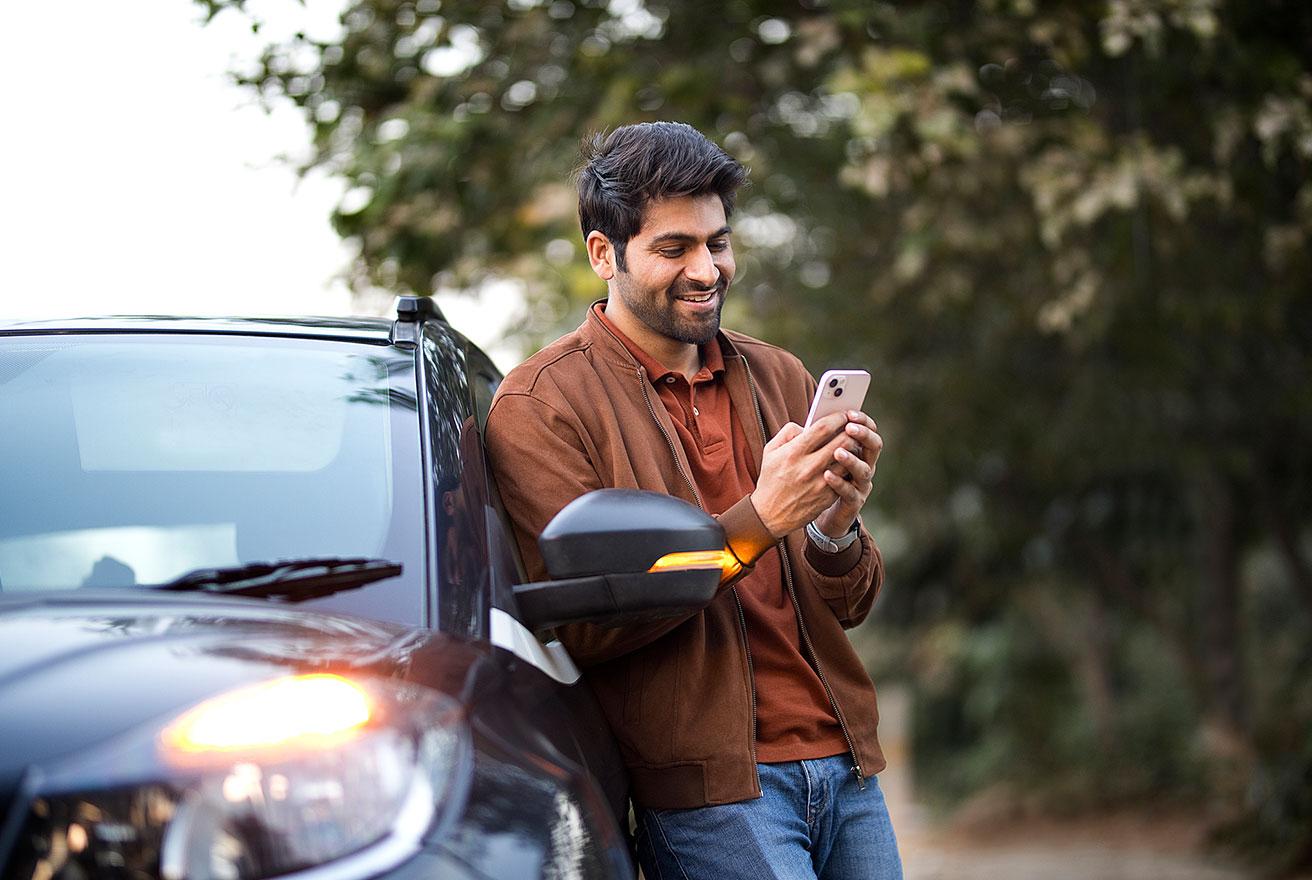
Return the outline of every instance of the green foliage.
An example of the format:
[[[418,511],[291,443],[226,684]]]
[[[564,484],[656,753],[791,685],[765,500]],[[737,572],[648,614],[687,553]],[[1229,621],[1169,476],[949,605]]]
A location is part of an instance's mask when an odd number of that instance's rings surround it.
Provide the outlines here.
[[[505,0],[353,0],[339,41],[274,44],[244,81],[262,94],[296,101],[312,126],[317,158],[352,186],[333,222],[359,246],[358,281],[417,292],[511,276],[524,280],[532,308],[522,336],[531,345],[574,323],[601,287],[583,262],[569,178],[583,134],[638,119],[676,118],[702,128],[753,169],[734,222],[740,265],[726,320],[795,349],[815,368],[864,364],[876,375],[871,405],[888,443],[873,504],[892,566],[872,659],[881,674],[912,675],[921,697],[917,743],[925,777],[954,795],[1003,779],[1027,790],[1085,794],[1090,802],[1208,792],[1221,804],[1243,804],[1238,821],[1289,867],[1312,860],[1305,837],[1312,706],[1299,676],[1312,635],[1312,571],[1307,540],[1312,503],[1312,71],[1312,7],[1300,0],[1098,0],[875,3],[852,0]],[[238,0],[203,0],[208,14],[240,14]]]
[[[1079,592],[1050,585],[1017,595],[996,619],[970,627],[952,619],[928,630],[910,657],[920,685],[917,729],[934,733],[923,737],[916,753],[916,775],[943,803],[953,804],[977,791],[1006,794],[1015,808],[1053,814],[1129,802],[1177,801],[1201,793],[1200,755],[1194,744],[1197,711],[1178,665],[1146,626],[1133,627],[1108,646],[1112,677],[1103,703],[1088,693],[1100,686],[1087,678],[1099,674],[1086,639],[1071,630],[1090,615],[1087,607],[1072,617],[1064,603],[1081,603]]]

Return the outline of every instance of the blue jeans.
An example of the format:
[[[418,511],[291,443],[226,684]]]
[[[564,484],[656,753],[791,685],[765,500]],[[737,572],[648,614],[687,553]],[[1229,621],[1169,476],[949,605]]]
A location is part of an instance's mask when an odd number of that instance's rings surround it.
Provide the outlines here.
[[[864,790],[858,786],[848,755],[758,766],[763,797],[729,804],[683,810],[637,810],[637,845],[639,860],[646,880],[817,880],[902,880],[902,866],[887,808],[876,778],[866,779]]]

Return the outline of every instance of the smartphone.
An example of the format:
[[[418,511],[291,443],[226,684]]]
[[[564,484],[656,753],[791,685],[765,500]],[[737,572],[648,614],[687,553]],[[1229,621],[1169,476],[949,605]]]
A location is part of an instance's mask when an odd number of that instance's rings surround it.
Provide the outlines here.
[[[870,384],[870,374],[863,370],[831,370],[825,372],[821,377],[804,427],[808,427],[814,422],[836,412],[848,410],[861,410]]]

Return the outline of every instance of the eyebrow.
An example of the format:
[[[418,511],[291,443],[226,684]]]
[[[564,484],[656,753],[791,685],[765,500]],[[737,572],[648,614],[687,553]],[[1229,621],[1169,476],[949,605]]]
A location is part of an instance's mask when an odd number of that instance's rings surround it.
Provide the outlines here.
[[[653,239],[648,247],[657,248],[671,244],[697,242],[698,237],[690,233],[676,231],[665,233]],[[709,240],[727,235],[732,232],[732,227],[727,224],[706,237]]]

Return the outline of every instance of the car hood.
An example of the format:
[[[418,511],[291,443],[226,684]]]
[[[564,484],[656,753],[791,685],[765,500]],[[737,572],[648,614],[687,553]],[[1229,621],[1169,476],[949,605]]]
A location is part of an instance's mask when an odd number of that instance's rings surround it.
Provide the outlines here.
[[[366,620],[299,610],[292,606],[229,598],[78,590],[69,593],[0,597],[0,764],[0,793],[12,785],[27,767],[43,765],[126,732],[155,719],[166,719],[213,695],[238,686],[301,671],[361,672],[388,676],[403,675],[413,653],[430,641],[430,633]]]

